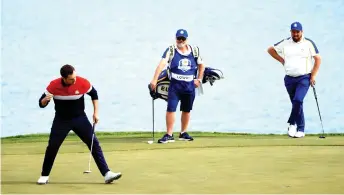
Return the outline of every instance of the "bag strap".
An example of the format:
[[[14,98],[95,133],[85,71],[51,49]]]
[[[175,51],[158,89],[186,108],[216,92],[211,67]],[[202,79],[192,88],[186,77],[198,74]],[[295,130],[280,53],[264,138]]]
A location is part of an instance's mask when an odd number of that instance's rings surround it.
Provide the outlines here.
[[[169,48],[169,52],[170,56],[169,54],[168,64],[171,63],[172,60],[175,54],[175,45],[170,45]]]
[[[169,56],[168,63],[172,63],[171,62],[175,54],[175,47],[176,49],[175,45],[170,45],[169,47],[169,51],[170,55]],[[193,55],[196,61],[197,61],[197,60],[199,56],[199,47],[195,45],[194,46],[190,45]]]
[[[193,46],[190,45],[190,46],[192,50],[193,55],[197,63],[197,60],[199,56],[199,47],[195,45]]]

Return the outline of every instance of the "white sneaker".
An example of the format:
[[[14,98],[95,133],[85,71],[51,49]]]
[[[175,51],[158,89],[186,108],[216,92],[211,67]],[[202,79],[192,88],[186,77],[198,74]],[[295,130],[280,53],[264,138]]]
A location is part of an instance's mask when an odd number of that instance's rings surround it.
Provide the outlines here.
[[[297,132],[297,126],[295,125],[289,125],[288,130],[288,134],[290,137],[294,137]]]
[[[37,182],[37,184],[43,185],[48,183],[49,181],[49,176],[40,176],[40,177]]]
[[[305,133],[301,131],[298,131],[295,135],[294,137],[297,138],[305,137]]]
[[[115,180],[119,180],[117,179],[121,178],[122,174],[119,172],[120,173],[116,173],[109,171],[108,171],[105,176],[104,179],[105,177],[105,183],[109,184],[110,183],[111,183]]]

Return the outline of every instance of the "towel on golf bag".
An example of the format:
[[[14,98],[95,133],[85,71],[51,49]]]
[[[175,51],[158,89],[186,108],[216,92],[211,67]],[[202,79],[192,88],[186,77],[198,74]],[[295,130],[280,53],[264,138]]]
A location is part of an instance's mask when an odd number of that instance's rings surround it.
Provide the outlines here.
[[[164,100],[167,101],[168,97],[168,89],[170,82],[168,71],[167,69],[164,69],[159,76],[158,79],[157,85],[155,90],[152,90],[150,84],[148,84],[150,95],[154,100],[159,98]],[[221,70],[212,68],[210,67],[205,67],[204,73],[202,81],[202,84],[209,82],[211,86],[213,85],[216,80],[219,80],[224,78]]]

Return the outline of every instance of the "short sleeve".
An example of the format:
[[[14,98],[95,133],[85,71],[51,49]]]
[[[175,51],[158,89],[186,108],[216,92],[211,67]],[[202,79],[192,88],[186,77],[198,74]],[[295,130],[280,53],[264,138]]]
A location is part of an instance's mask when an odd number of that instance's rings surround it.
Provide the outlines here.
[[[79,85],[78,86],[81,94],[82,93],[89,93],[92,89],[93,86],[92,85],[88,79],[81,77],[77,76],[77,81]]]
[[[200,64],[204,64],[204,60],[203,60],[202,56],[199,56],[197,59],[197,64],[199,65]]]
[[[50,82],[48,86],[47,85],[45,93],[46,95],[50,94],[54,94],[54,87],[55,85],[53,81],[51,82]]]
[[[306,39],[309,43],[309,45],[311,56],[315,56],[319,54],[319,51],[315,43],[310,39],[306,38]]]
[[[286,42],[285,39],[282,40],[274,44],[273,47],[280,56],[283,52],[283,46],[284,46]]]
[[[170,48],[167,48],[163,53],[162,57],[164,60],[165,58],[167,62],[170,54],[169,49]]]
[[[202,56],[200,52],[200,50],[198,46],[194,46],[194,50],[196,48],[198,53],[197,62],[195,63],[199,64],[197,65],[204,64],[204,61]]]

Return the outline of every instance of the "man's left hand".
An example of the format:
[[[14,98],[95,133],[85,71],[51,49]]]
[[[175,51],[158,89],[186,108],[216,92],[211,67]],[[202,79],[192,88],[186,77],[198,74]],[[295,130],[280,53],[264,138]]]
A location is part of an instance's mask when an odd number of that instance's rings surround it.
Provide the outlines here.
[[[99,119],[98,114],[93,114],[93,121],[94,123],[98,123]]]
[[[201,83],[198,79],[194,79],[194,84],[197,89],[199,87]]]
[[[312,87],[315,86],[316,81],[315,80],[315,76],[311,76],[310,81],[310,83]]]

